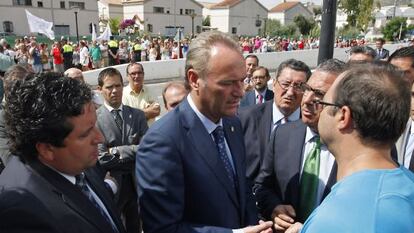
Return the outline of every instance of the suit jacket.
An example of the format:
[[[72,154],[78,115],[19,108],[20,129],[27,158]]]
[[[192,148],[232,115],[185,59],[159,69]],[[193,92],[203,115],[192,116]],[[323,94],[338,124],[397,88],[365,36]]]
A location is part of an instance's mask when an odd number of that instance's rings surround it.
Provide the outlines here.
[[[246,107],[257,104],[256,103],[256,101],[255,90],[250,90],[252,91],[249,91],[245,94],[240,103],[240,107]],[[266,89],[265,95],[264,97],[264,101],[272,100],[274,98],[274,94],[272,90]]]
[[[374,50],[376,51],[376,55],[375,59],[378,60],[383,59],[387,59],[389,56],[389,51],[386,49],[382,48],[382,53],[380,54],[378,53],[378,49]]]
[[[235,167],[237,180],[239,184],[237,190],[232,187],[212,138],[208,133],[201,121],[189,105],[188,101],[184,100],[180,105],[155,123],[144,137],[138,150],[136,164],[136,174],[138,182],[138,192],[143,224],[143,228],[146,233],[161,232],[177,232],[181,233],[194,232],[226,232],[230,233],[232,229],[240,228],[249,225],[257,224],[257,215],[251,192],[251,188],[247,186],[245,175],[245,152],[240,123],[236,117],[223,118],[223,126],[227,143],[231,151]]]
[[[268,144],[270,138],[272,121],[273,101],[268,101],[263,104],[256,105],[243,109],[239,110],[239,116],[242,125],[246,148],[246,162],[247,166],[246,173],[248,178],[253,182],[259,173],[260,167],[263,160],[264,154]]]
[[[306,125],[300,120],[287,123],[278,127],[272,135],[264,159],[259,175],[256,180],[254,188],[260,213],[265,217],[270,219],[271,213],[276,206],[282,204],[290,204],[297,210],[299,206],[300,182],[300,173],[302,164],[303,152],[303,146],[305,142],[306,130]],[[335,162],[332,169],[323,194],[323,198],[329,193],[332,186],[336,181],[337,166]]]
[[[32,232],[93,233],[113,233],[112,227],[105,219],[91,201],[73,184],[64,177],[38,161],[34,161],[27,164],[22,163],[19,158],[13,157],[3,172],[0,176],[0,216],[1,220],[0,227],[0,232]],[[102,179],[94,167],[85,171],[86,177],[89,185],[100,198],[112,218],[120,233],[125,232],[119,215],[109,194],[105,187]]]
[[[407,140],[409,139],[411,127],[412,120],[410,118],[407,123],[406,127],[402,134],[397,141],[391,151],[391,156],[393,160],[399,164],[403,164],[403,159],[406,152]],[[410,170],[414,172],[414,156],[412,156],[411,159],[409,169]]]

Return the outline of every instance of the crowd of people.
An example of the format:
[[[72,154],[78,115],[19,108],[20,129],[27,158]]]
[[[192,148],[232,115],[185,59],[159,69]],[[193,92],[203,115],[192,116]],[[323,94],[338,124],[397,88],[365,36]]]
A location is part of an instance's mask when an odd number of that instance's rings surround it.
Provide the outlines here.
[[[156,233],[161,232],[239,233],[302,232],[412,232],[414,228],[414,142],[414,94],[414,46],[403,47],[392,53],[383,48],[384,41],[378,38],[375,49],[362,45],[351,48],[349,60],[327,59],[312,71],[306,63],[296,59],[288,59],[280,64],[269,88],[270,74],[254,54],[243,55],[243,46],[230,35],[215,30],[201,34],[191,42],[186,52],[185,81],[168,83],[163,92],[164,105],[168,113],[155,121],[160,112],[160,105],[150,96],[144,83],[145,73],[143,65],[135,60],[126,66],[127,85],[118,69],[111,66],[102,70],[97,77],[98,90],[92,91],[84,81],[80,69],[71,67],[63,75],[57,72],[37,72],[22,64],[10,66],[4,74],[4,100],[0,113],[0,156],[1,160],[0,193],[0,232]]]

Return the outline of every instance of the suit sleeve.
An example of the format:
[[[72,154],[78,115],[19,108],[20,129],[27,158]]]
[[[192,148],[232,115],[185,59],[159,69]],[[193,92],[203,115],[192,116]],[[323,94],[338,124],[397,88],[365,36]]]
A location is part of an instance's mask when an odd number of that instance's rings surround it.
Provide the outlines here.
[[[209,226],[204,226],[196,225],[183,221],[185,205],[185,196],[184,194],[185,188],[184,172],[181,160],[181,154],[174,140],[164,133],[157,131],[152,131],[144,137],[137,152],[136,163],[136,174],[138,185],[138,192],[143,224],[143,228],[146,233],[192,233],[196,232],[225,233],[231,233],[231,229]]]
[[[255,182],[254,189],[255,194],[260,214],[267,219],[270,219],[274,208],[278,205],[282,204],[282,200],[281,200],[279,195],[276,195],[281,192],[278,189],[276,173],[275,174],[274,170],[275,143],[277,130],[274,131],[272,135],[265,153],[264,159],[261,167],[260,172]]]
[[[0,194],[0,232],[17,233],[35,233],[39,232],[46,233],[57,233],[61,232],[56,225],[52,225],[57,221],[53,221],[54,218],[44,205],[32,194],[20,189],[15,189],[4,191]]]

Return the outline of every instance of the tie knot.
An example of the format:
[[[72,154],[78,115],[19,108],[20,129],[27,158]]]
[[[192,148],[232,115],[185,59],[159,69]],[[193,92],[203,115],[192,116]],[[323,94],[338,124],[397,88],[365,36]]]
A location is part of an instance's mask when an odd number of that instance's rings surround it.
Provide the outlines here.
[[[118,109],[113,109],[111,112],[114,114],[120,114],[118,113],[122,110]]]
[[[215,130],[213,132],[213,136],[216,137],[224,137],[224,132],[222,126],[217,126]]]
[[[320,141],[320,137],[318,136],[314,136],[313,139],[314,143],[315,141],[316,147],[320,147],[321,143]]]
[[[75,176],[76,180],[76,186],[80,187],[82,188],[86,186],[86,183],[85,174],[83,173],[80,174]]]

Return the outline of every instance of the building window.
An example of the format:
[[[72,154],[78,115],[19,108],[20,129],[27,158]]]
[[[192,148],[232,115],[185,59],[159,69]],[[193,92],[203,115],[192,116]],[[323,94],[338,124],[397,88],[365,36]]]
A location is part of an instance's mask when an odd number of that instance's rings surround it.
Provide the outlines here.
[[[60,1],[60,7],[61,9],[65,9],[65,1]]]
[[[149,32],[153,32],[153,25],[151,24],[147,24],[147,31]]]
[[[197,33],[201,33],[202,28],[200,27],[202,26],[196,26],[196,31]]]
[[[166,14],[170,14],[170,11],[168,10],[167,9]]]
[[[69,8],[80,8],[78,9],[84,10],[85,8],[85,3],[83,2],[79,2],[69,1]]]
[[[13,27],[13,23],[9,21],[4,21],[3,24],[3,28],[4,32],[12,32],[14,31]]]
[[[28,6],[32,6],[32,1],[30,0],[13,0],[13,5],[17,5]]]
[[[237,28],[236,27],[232,27],[232,34],[237,34]]]
[[[180,15],[184,14],[183,13],[183,9],[180,9]]]
[[[164,7],[153,7],[153,12],[156,13],[162,13],[163,15],[164,11]]]
[[[185,14],[187,15],[191,15],[195,13],[195,10],[193,9],[185,9]]]
[[[38,0],[37,5],[40,9],[41,8],[43,7],[43,2],[39,1]]]

